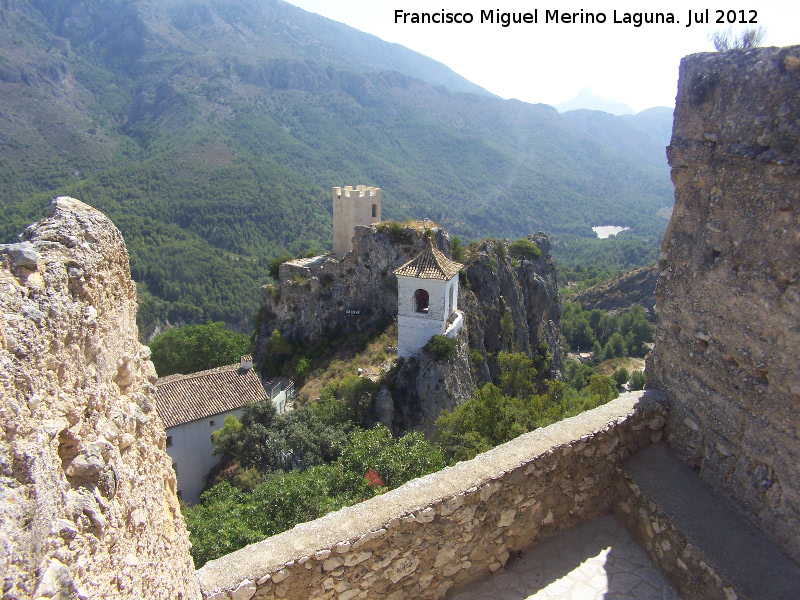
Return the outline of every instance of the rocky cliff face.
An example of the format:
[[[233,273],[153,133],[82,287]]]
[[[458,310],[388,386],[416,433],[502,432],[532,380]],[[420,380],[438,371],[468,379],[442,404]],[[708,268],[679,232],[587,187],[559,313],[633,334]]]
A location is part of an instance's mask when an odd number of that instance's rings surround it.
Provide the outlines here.
[[[262,286],[262,317],[256,347],[256,359],[266,338],[277,328],[288,339],[301,343],[312,343],[326,336],[358,332],[379,321],[397,317],[397,280],[392,271],[424,250],[428,233],[432,236],[436,247],[450,255],[450,239],[445,231],[429,222],[420,223],[403,227],[384,224],[369,226],[356,226],[353,241],[354,249],[339,260],[333,254],[287,262],[280,266],[279,284]]]
[[[655,291],[660,272],[657,266],[653,266],[633,270],[586,289],[572,296],[570,300],[581,304],[583,310],[592,310],[596,308],[607,311],[626,310],[636,303],[647,310],[648,317],[652,320],[656,318],[655,307]]]
[[[136,289],[130,277],[128,256],[121,234],[103,214],[76,200],[63,197],[53,201],[50,217],[27,228],[20,244],[0,246],[0,492],[0,534],[5,550],[0,556],[3,576],[3,598],[198,598],[200,593],[189,554],[188,538],[175,493],[175,476],[164,449],[165,433],[152,401],[155,374],[147,348],[139,344],[135,325]]]
[[[435,421],[443,410],[451,410],[471,397],[475,390],[475,381],[472,375],[471,359],[465,329],[457,337],[453,355],[442,359],[425,350],[418,355],[412,356],[396,366],[390,377],[394,381],[390,388],[381,388],[373,403],[373,412],[376,419],[391,427],[396,435],[412,430],[420,430],[430,438],[435,432]]]
[[[508,256],[507,242],[495,240],[483,241],[466,267],[466,283],[460,292],[459,305],[466,314],[471,348],[478,350],[485,360],[477,366],[478,378],[485,382],[499,375],[495,354],[501,351],[521,351],[530,355],[536,352],[541,342],[546,342],[553,357],[549,377],[560,377],[563,370],[563,351],[561,339],[561,302],[557,286],[557,272],[552,256],[549,240],[544,233],[527,236],[541,251],[541,258],[516,260]]]
[[[649,386],[667,391],[672,402],[668,425],[670,444],[710,483],[732,500],[796,559],[800,558],[800,432],[798,417],[800,406],[800,137],[800,46],[693,55],[682,60],[673,134],[668,153],[675,190],[675,207],[662,247],[661,274],[656,293],[659,314],[655,348],[648,362]]]

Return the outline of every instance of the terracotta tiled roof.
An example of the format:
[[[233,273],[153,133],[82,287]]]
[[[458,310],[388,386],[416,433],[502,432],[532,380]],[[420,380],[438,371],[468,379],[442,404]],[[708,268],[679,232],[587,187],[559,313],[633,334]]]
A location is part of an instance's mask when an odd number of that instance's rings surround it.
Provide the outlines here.
[[[463,266],[462,264],[449,259],[429,242],[425,250],[416,257],[398,268],[394,271],[395,275],[400,275],[425,279],[437,279],[448,280],[458,273]]]
[[[160,378],[156,382],[157,390],[155,396],[157,409],[166,428],[172,427],[239,408],[248,404],[264,400],[268,397],[261,379],[255,369],[240,370],[240,363],[226,366],[187,375],[178,374]]]

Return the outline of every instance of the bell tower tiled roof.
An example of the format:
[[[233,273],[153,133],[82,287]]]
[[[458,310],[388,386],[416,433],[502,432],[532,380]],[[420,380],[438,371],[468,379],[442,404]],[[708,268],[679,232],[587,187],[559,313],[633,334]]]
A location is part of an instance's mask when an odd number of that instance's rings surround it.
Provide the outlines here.
[[[433,247],[432,243],[429,239],[427,246],[424,251],[414,258],[401,266],[394,271],[394,275],[399,275],[417,278],[430,279],[450,280],[453,276],[457,274],[464,265],[449,259],[440,251]]]

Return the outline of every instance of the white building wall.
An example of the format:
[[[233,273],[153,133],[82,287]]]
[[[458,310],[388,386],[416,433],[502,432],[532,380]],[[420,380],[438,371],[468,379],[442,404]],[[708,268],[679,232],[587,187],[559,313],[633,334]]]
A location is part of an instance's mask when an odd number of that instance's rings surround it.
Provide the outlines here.
[[[458,281],[458,274],[448,281],[433,279],[424,279],[398,275],[398,356],[403,358],[417,354],[433,335],[444,335],[447,329],[447,320],[450,315],[457,305]],[[416,313],[415,292],[419,289],[423,289],[429,293],[429,308],[427,313]],[[449,288],[453,285],[453,307],[449,307]]]
[[[398,316],[413,316],[435,320],[446,321],[445,312],[446,290],[447,282],[442,280],[413,278],[408,276],[398,275]],[[429,293],[429,309],[427,315],[423,316],[416,312],[414,294],[417,289],[423,289]]]
[[[211,433],[223,428],[225,416],[232,415],[239,419],[242,413],[242,408],[165,429],[168,440],[167,453],[171,459],[177,475],[177,488],[183,500],[190,503],[196,503],[205,485],[205,478],[208,473],[220,460],[219,456],[213,456],[213,446],[211,440]]]
[[[177,476],[177,488],[183,500],[192,504],[197,502],[205,486],[207,473],[219,462],[220,456],[213,456],[212,432],[223,428],[225,417],[231,415],[240,420],[244,408],[240,408],[166,429],[168,444],[166,451],[170,457]],[[279,413],[284,412],[286,401],[286,391],[282,391],[273,398],[273,404]]]

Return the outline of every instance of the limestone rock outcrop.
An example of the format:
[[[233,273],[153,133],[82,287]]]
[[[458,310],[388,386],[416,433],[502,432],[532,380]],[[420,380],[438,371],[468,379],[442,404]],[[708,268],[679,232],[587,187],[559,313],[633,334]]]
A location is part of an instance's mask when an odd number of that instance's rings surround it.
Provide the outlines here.
[[[531,355],[536,353],[541,342],[546,342],[553,359],[549,377],[560,377],[563,370],[563,352],[560,321],[562,307],[557,285],[557,273],[548,237],[542,232],[527,237],[542,251],[538,259],[513,259],[508,255],[507,242],[500,240],[489,240],[482,242],[466,268],[466,283],[460,291],[460,306],[468,316],[467,323],[471,348],[475,349],[484,357],[483,364],[477,365],[478,379],[485,382],[500,375],[495,355],[501,351],[520,351]],[[503,320],[506,315],[510,316],[510,330],[506,319],[505,330]]]
[[[457,334],[454,355],[444,358],[440,358],[426,350],[405,360],[394,372],[395,381],[391,395],[393,401],[391,425],[397,435],[410,429],[420,430],[428,437],[433,437],[435,421],[443,410],[451,411],[460,404],[471,398],[475,390],[475,382],[472,373],[471,359],[465,329]],[[380,413],[380,399],[376,398],[375,412]]]
[[[427,234],[432,235],[435,247],[450,255],[450,240],[445,230],[425,221],[406,227],[388,225],[356,226],[353,241],[354,248],[340,260],[334,255],[326,255],[284,263],[280,267],[278,284],[262,286],[262,305],[259,338],[256,342],[256,360],[263,342],[277,328],[286,338],[302,343],[313,343],[326,336],[358,332],[379,321],[397,317],[397,279],[392,271],[421,252],[427,244]]]
[[[22,243],[0,246],[0,531],[3,598],[117,598],[190,599],[199,597],[186,531],[175,490],[175,476],[165,449],[165,433],[152,401],[156,375],[147,348],[139,344],[135,322],[136,290],[130,275],[128,255],[120,232],[102,213],[70,197],[54,199],[49,217],[27,228]]]
[[[661,274],[656,293],[659,314],[655,347],[647,365],[648,385],[665,391],[671,399],[668,427],[670,445],[710,483],[796,559],[800,561],[800,468],[800,254],[800,46],[693,55],[682,60],[672,140],[667,152],[675,186],[675,208],[662,245]]]
[[[578,302],[585,311],[596,309],[608,311],[624,311],[636,304],[642,306],[647,313],[649,319],[655,320],[655,291],[660,272],[657,266],[636,269],[615,277],[577,293],[571,297],[569,301]]]

